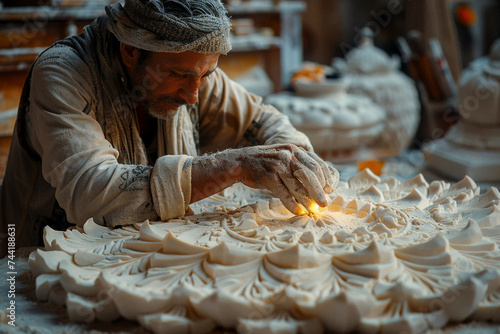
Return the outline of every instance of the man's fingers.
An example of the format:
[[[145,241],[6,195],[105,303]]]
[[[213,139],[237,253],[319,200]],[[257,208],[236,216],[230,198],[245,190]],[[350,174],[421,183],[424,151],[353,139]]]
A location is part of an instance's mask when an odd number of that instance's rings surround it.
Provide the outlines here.
[[[281,201],[286,208],[293,214],[298,215],[304,214],[303,210],[291,194],[287,188],[282,182],[278,177],[275,183],[274,181],[273,192]]]
[[[322,171],[322,173],[325,179],[325,184],[324,182],[323,188],[326,193],[330,193],[333,192],[338,183],[339,179],[339,174],[337,170],[331,166],[326,162],[319,157],[316,153],[308,151],[309,156],[316,161],[319,165]]]
[[[325,163],[326,167],[329,171],[328,175],[330,176],[328,179],[327,184],[325,187],[325,192],[329,194],[333,192],[338,184],[340,177],[339,172],[333,167]]]
[[[286,208],[295,214],[304,214],[316,204],[324,207],[328,205],[329,198],[327,194],[333,192],[338,180],[338,173],[313,152],[310,152],[291,144],[284,144],[280,145],[274,145],[253,147],[245,149],[244,161],[240,165],[243,170],[242,183],[257,188],[265,187],[273,192],[283,203]]]
[[[326,179],[320,162],[324,162],[318,157],[313,153],[303,150],[305,149],[300,149],[295,152],[295,156],[300,163],[301,163],[315,174],[322,187],[326,186]],[[293,166],[291,171],[295,171],[301,169],[297,166]],[[294,164],[297,165],[299,164]]]
[[[304,206],[308,210],[314,204],[314,200],[310,197],[302,183],[295,177],[291,175],[280,174],[280,177],[286,187],[290,193],[295,199],[299,203]]]
[[[324,191],[322,186],[318,180],[316,176],[311,170],[303,168],[296,171],[293,174],[301,183],[306,190],[311,198],[319,205],[323,207],[328,206],[328,198]]]
[[[317,178],[324,192],[329,194],[333,192],[338,183],[339,179],[339,175],[337,170],[330,166],[314,152],[308,151],[302,149],[295,154],[295,155],[300,162],[292,163],[292,171],[296,171],[301,169],[299,164],[301,163],[311,171]],[[308,174],[311,179],[310,172]],[[307,191],[310,191],[309,187]]]

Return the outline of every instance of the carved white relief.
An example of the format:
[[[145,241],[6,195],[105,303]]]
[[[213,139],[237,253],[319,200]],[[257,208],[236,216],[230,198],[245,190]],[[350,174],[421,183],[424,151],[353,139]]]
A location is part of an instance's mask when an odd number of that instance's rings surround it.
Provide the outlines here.
[[[385,126],[380,136],[373,146],[392,149],[398,151],[409,147],[415,136],[420,120],[420,103],[417,89],[412,79],[399,70],[401,60],[396,56],[391,57],[381,49],[375,46],[371,30],[364,28],[365,35],[358,46],[347,53],[345,59],[335,58],[333,63],[335,67],[340,67],[348,83],[348,93],[366,96],[383,108],[386,114]]]
[[[429,328],[441,328],[448,323],[465,320],[500,321],[500,194],[496,187],[482,193],[473,180],[467,177],[455,184],[439,181],[428,182],[420,175],[404,182],[393,178],[381,179],[365,169],[347,182],[341,182],[331,197],[331,204],[313,216],[293,216],[272,196],[239,185],[194,206],[195,215],[159,222],[145,222],[117,229],[102,227],[89,220],[83,227],[65,231],[45,230],[46,249],[32,252],[29,263],[36,280],[38,299],[64,302],[71,319],[76,321],[130,319],[157,333],[208,333],[219,326],[243,332],[275,333],[292,332],[314,333],[331,332],[421,332]]]

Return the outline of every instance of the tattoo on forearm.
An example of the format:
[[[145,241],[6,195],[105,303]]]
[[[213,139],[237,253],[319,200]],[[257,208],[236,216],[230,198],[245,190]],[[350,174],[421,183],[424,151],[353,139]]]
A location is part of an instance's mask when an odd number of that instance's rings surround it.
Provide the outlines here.
[[[119,187],[121,190],[128,191],[132,191],[143,190],[150,186],[149,185],[151,166],[136,166],[135,168],[127,170],[120,175],[123,180]]]

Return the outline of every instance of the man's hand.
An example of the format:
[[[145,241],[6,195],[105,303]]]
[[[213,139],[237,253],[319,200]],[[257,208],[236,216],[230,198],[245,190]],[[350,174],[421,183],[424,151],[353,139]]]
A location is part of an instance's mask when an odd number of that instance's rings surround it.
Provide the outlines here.
[[[254,188],[267,189],[280,199],[288,210],[295,214],[306,214],[316,203],[323,207],[328,205],[328,194],[333,191],[339,180],[339,175],[337,171],[329,166],[313,152],[307,151],[292,144],[277,144],[279,145],[257,146],[240,149],[238,160],[242,173],[240,182]]]
[[[257,146],[228,150],[210,155],[198,157],[193,160],[192,173],[192,191],[191,202],[195,202],[216,193],[237,182],[241,182],[253,188],[269,190],[282,201],[286,208],[295,214],[305,214],[313,208],[315,203],[321,206],[328,206],[328,194],[333,191],[339,180],[339,174],[335,169],[329,166],[314,153],[298,147],[292,144],[279,144],[275,145]]]

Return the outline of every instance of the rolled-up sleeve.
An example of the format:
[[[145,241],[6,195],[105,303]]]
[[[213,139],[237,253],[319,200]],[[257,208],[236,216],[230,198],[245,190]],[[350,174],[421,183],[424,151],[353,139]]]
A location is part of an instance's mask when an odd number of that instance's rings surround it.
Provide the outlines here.
[[[222,148],[232,148],[251,145],[290,143],[312,150],[312,146],[307,136],[293,127],[287,116],[280,112],[275,107],[263,103],[262,98],[249,92],[240,85],[229,78],[222,70],[218,69],[211,75],[200,89],[199,95],[200,107],[200,141],[204,145],[202,152],[212,152]]]
[[[185,155],[171,156],[166,155],[158,159],[153,170],[151,181],[151,189],[156,210],[161,219],[163,220],[184,215],[190,203],[191,197],[191,166],[192,158]]]

